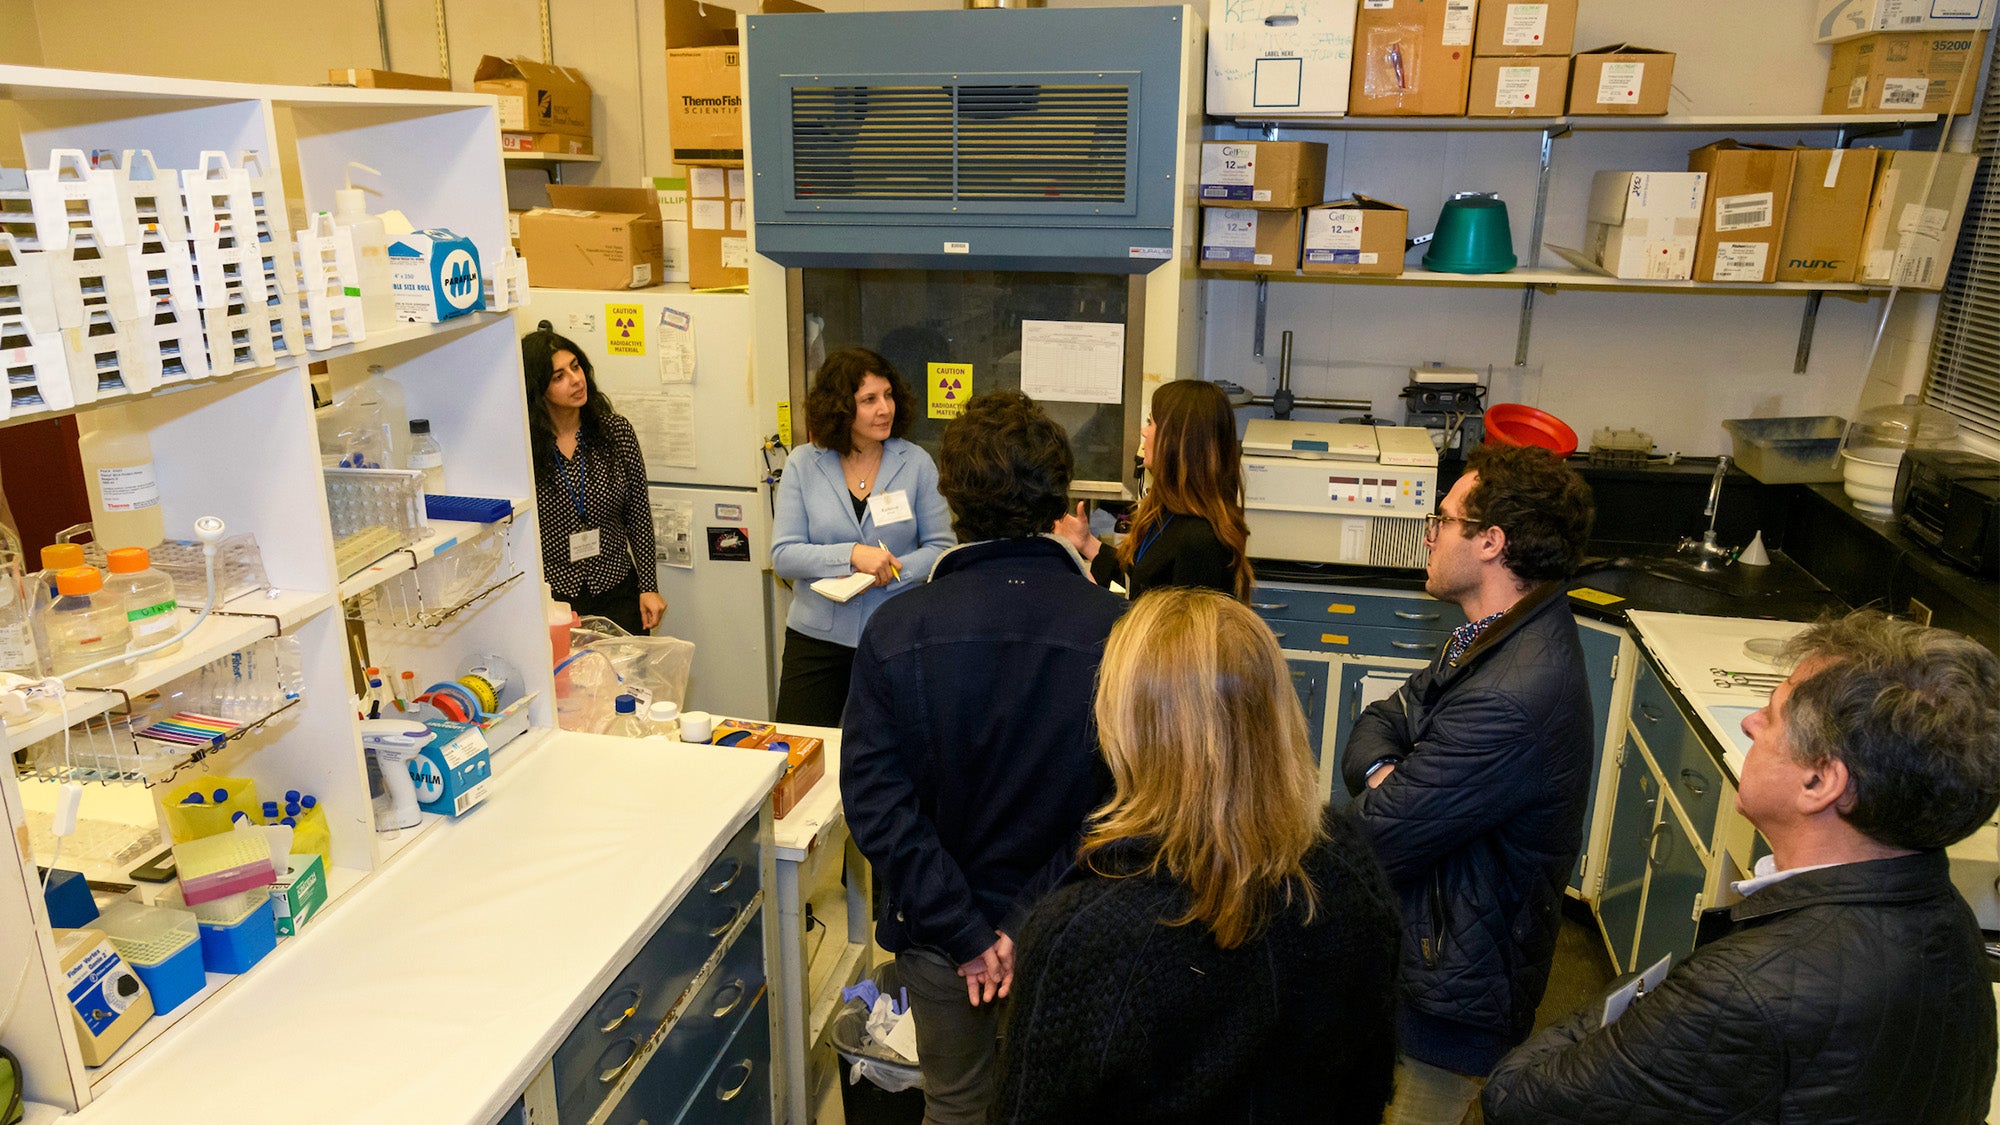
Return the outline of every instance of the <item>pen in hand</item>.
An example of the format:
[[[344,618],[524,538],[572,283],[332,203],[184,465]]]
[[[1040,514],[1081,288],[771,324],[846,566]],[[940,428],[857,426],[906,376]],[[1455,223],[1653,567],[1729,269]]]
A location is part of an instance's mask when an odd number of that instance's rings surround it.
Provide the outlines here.
[[[897,580],[900,580],[901,576],[900,568],[898,564],[891,562],[891,569]],[[890,553],[884,541],[878,539],[878,547],[886,553]]]

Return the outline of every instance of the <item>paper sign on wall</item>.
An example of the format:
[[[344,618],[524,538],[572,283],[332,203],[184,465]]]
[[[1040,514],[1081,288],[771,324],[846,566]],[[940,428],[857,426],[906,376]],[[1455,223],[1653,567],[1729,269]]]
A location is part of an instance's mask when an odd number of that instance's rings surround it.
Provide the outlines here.
[[[648,477],[655,479],[669,479],[669,469],[696,467],[693,409],[693,395],[685,390],[662,394],[648,394],[626,391],[617,398],[618,408],[632,424],[639,441]]]
[[[691,315],[678,310],[663,307],[660,314],[657,338],[655,343],[662,384],[692,384],[695,380],[695,342]]]
[[[639,356],[646,354],[645,339],[645,323],[641,307],[634,304],[606,304],[605,309],[605,319],[607,327],[607,352],[612,355]]]
[[[963,414],[965,403],[973,394],[973,365],[956,363],[928,363],[928,418],[933,419],[950,419]]]
[[[1125,351],[1125,324],[1108,323],[1024,320],[1022,324],[1021,390],[1033,398],[1052,401],[1114,403],[1121,402]]]
[[[693,569],[692,534],[693,502],[666,500],[656,497],[650,503],[655,529],[655,553],[658,564],[686,569]]]

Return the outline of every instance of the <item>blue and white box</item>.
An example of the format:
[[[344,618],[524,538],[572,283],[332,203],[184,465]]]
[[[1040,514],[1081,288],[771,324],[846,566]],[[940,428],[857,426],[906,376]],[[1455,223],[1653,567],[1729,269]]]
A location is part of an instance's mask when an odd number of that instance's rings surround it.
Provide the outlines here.
[[[395,313],[398,322],[437,323],[486,308],[478,249],[472,241],[441,227],[410,232],[389,245]]]
[[[434,733],[433,741],[408,763],[422,811],[460,817],[483,801],[489,793],[492,773],[490,752],[482,731],[475,725],[442,720],[426,720],[426,724]]]

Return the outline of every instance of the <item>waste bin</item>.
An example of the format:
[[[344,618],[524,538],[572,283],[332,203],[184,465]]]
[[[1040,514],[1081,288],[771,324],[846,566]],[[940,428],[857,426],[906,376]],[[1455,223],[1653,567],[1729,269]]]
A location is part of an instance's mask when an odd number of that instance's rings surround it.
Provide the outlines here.
[[[891,1051],[872,1042],[866,1030],[868,1010],[858,999],[846,1002],[835,1018],[828,1036],[842,1061],[839,1079],[846,1125],[921,1125],[925,1107],[919,1067]],[[888,960],[867,974],[884,994],[894,994],[898,986],[895,963]],[[857,1083],[848,1081],[857,1061],[861,1061],[864,1074]],[[877,1077],[885,1084],[901,1088],[891,1091],[876,1082]]]

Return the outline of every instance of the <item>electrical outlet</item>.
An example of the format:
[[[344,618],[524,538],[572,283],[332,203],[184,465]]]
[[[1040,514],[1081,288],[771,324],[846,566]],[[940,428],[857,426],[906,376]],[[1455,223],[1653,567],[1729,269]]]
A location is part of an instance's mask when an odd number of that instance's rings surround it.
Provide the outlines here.
[[[1919,625],[1929,626],[1932,620],[1933,612],[1931,608],[1915,597],[1911,597],[1908,602],[1907,613],[1909,619]]]

